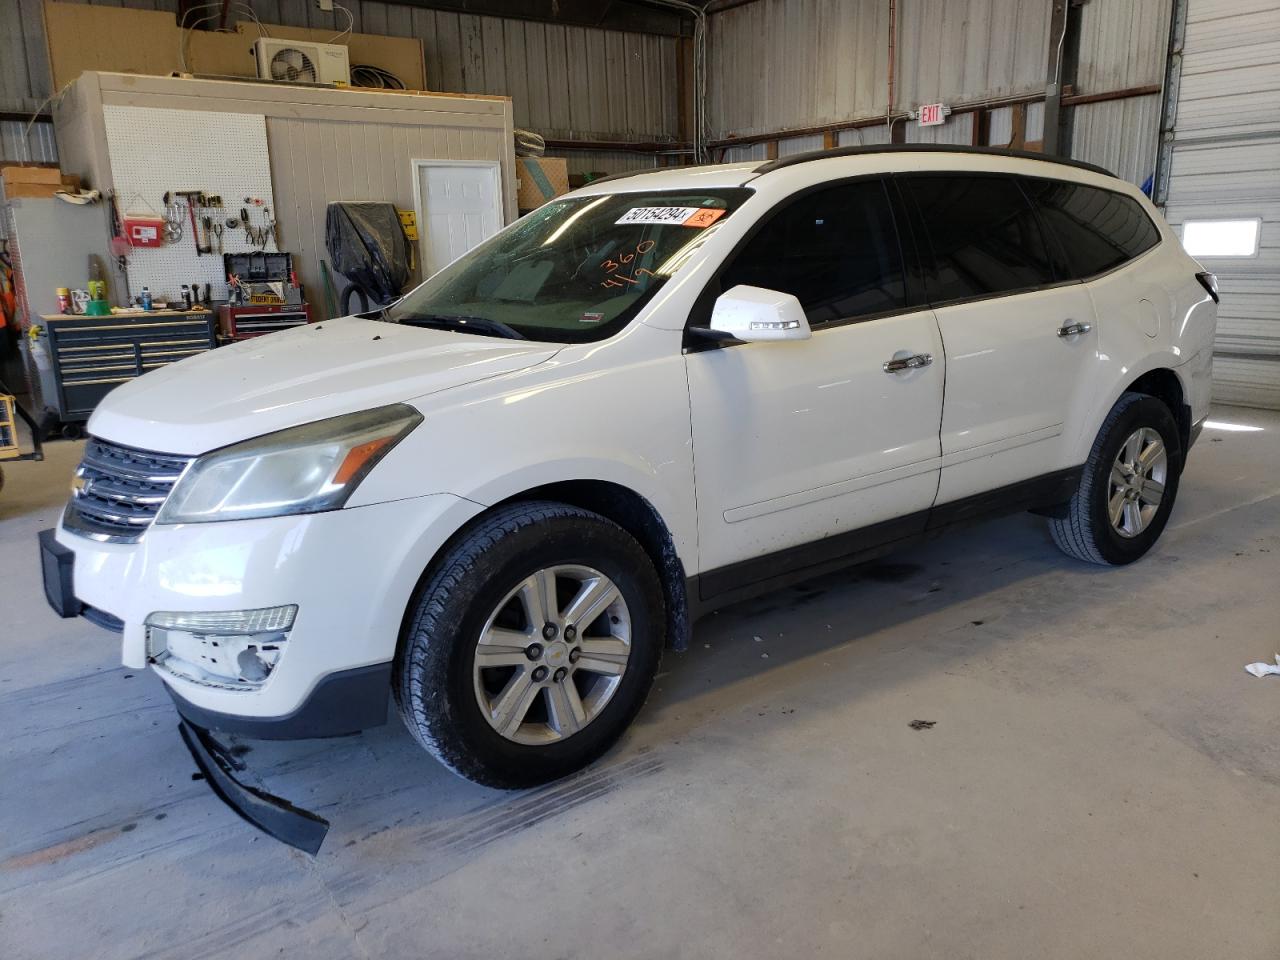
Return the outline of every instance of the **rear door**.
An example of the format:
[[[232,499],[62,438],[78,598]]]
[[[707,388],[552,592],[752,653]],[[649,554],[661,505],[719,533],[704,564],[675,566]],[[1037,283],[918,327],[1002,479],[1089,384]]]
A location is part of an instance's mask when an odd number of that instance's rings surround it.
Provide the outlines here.
[[[851,554],[881,542],[921,531],[937,485],[944,366],[938,329],[929,308],[909,305],[901,248],[884,181],[877,176],[829,185],[782,200],[720,271],[715,293],[744,284],[795,294],[804,307],[814,333],[808,341],[744,344],[690,351],[687,356],[694,447],[703,597],[707,598]],[[929,359],[923,366],[886,372],[885,362],[913,356]]]
[[[916,224],[926,268],[926,283],[946,350],[946,392],[941,431],[942,466],[937,503],[942,505],[1075,466],[1064,434],[1070,411],[1087,388],[1087,370],[1096,360],[1098,343],[1092,302],[1083,285],[1061,275],[1038,216],[1017,180],[1007,175],[931,174],[900,176],[897,181],[919,215]]]

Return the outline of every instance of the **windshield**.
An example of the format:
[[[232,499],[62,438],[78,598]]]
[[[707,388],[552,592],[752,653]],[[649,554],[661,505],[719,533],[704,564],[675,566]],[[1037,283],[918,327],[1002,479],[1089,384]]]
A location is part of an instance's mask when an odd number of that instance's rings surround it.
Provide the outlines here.
[[[386,319],[399,323],[439,327],[481,334],[560,342],[600,340],[620,330],[692,253],[751,193],[744,189],[719,189],[709,193],[690,191],[632,193],[564,199],[550,202],[483,243],[423,283],[386,312]]]

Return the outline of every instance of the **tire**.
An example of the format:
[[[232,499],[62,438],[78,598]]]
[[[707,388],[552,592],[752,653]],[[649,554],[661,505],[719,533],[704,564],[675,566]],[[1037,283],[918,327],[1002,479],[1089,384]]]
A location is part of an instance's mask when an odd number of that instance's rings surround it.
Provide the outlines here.
[[[1144,394],[1124,393],[1104,421],[1083,470],[1080,484],[1061,517],[1050,518],[1049,526],[1054,542],[1067,555],[1092,564],[1125,565],[1142,557],[1158,539],[1167,522],[1176,497],[1184,455],[1174,415],[1161,400]],[[1139,485],[1119,482],[1122,477],[1130,477],[1129,468],[1120,461],[1133,461],[1132,452],[1141,448],[1140,464],[1154,459],[1160,445],[1164,452],[1163,471],[1150,470]],[[1113,519],[1112,510],[1118,500],[1121,504],[1119,525]],[[1162,475],[1163,492],[1157,492],[1151,481]],[[1158,504],[1150,503],[1158,495]]]
[[[457,542],[434,564],[410,614],[392,685],[402,719],[419,742],[455,774],[486,786],[518,789],[556,780],[591,763],[612,746],[641,709],[655,678],[665,641],[664,599],[658,576],[647,554],[625,530],[596,513],[563,504],[539,501],[500,507]],[[588,586],[609,604],[598,615],[584,609],[580,636],[573,622],[574,598],[590,609]],[[535,620],[550,593],[557,593],[554,636]],[[527,709],[516,693],[532,697]],[[538,648],[536,659],[528,651],[530,645]],[[518,712],[523,721],[506,722]],[[573,694],[582,715],[569,702]]]

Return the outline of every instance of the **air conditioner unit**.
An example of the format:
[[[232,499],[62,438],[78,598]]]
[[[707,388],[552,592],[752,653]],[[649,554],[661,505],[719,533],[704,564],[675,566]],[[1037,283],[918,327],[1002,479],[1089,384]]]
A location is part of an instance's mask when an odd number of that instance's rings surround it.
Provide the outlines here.
[[[350,83],[349,52],[345,45],[267,38],[260,38],[253,43],[259,78],[272,81],[319,84]]]

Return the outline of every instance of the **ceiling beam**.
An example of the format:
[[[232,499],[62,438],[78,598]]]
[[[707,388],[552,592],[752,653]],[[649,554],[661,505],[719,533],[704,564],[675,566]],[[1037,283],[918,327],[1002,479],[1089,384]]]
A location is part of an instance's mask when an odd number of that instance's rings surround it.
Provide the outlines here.
[[[400,5],[472,14],[582,26],[586,26],[668,36],[688,36],[692,32],[691,18],[676,10],[645,3],[641,0],[390,0]]]

